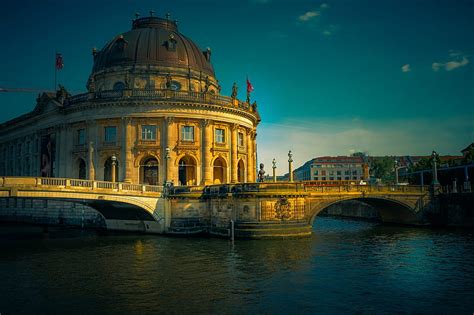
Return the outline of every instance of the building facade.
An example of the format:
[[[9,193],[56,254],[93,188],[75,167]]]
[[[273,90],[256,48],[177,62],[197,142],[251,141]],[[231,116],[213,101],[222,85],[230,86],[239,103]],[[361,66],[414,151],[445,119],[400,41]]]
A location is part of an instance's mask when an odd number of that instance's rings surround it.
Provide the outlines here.
[[[367,161],[365,161],[364,157],[356,156],[340,156],[334,157],[326,156],[324,157],[318,157],[308,161],[302,166],[298,168],[294,171],[294,179],[300,181],[353,181],[358,182],[367,180],[369,177],[369,169]]]
[[[256,129],[260,120],[256,103],[244,102],[237,99],[237,87],[233,88],[232,96],[223,96],[211,63],[211,49],[202,51],[189,39],[180,33],[174,21],[157,17],[144,17],[133,20],[131,30],[115,37],[101,50],[93,49],[94,66],[87,83],[87,93],[72,96],[62,87],[55,93],[43,93],[37,99],[37,103],[33,111],[0,125],[0,174],[7,176],[32,176],[76,178],[160,185],[168,181],[178,185],[201,185],[237,182],[251,182],[256,180]]]

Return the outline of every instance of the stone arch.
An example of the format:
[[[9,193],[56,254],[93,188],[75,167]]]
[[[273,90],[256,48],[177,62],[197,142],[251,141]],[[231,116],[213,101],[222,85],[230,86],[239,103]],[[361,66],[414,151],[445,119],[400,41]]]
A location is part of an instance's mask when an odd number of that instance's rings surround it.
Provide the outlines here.
[[[178,168],[178,185],[197,185],[197,160],[192,155],[184,154],[176,159]]]
[[[84,159],[80,157],[81,158],[76,159],[76,163],[75,163],[77,178],[80,179],[86,179],[87,177],[87,168],[86,163]]]
[[[153,156],[149,155],[142,158],[139,167],[139,183],[141,184],[154,185],[158,185],[159,179],[159,160]]]
[[[237,180],[240,184],[241,183],[245,182],[245,175],[246,171],[245,166],[243,159],[241,159],[238,161],[237,168]]]
[[[307,219],[309,224],[312,225],[315,219],[320,212],[330,206],[338,203],[342,201],[353,200],[358,200],[368,204],[376,209],[380,216],[381,221],[385,223],[415,224],[420,224],[419,218],[414,208],[409,204],[399,200],[379,197],[348,197],[344,198],[340,198],[331,200],[324,199],[320,200],[314,200],[312,205],[310,197],[309,212]]]
[[[159,163],[161,164],[161,159],[160,155],[152,151],[146,151],[148,152],[143,152],[137,155],[134,160],[133,164],[135,168],[138,168],[144,159],[149,158],[147,157],[152,157],[156,158]]]
[[[213,183],[216,184],[220,184],[227,183],[227,161],[221,156],[219,156],[214,159],[212,163],[213,169]]]

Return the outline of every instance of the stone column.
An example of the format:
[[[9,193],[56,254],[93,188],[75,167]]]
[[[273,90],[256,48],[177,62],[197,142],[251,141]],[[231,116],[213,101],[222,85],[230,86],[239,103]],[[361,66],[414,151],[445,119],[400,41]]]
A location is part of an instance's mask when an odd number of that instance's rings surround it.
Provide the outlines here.
[[[253,152],[253,148],[252,131],[248,131],[247,134],[247,182],[253,182],[255,173],[253,162],[253,156],[254,156]]]
[[[253,138],[253,163],[252,161],[253,167],[253,173],[252,171],[253,177],[253,181],[256,181],[257,175],[257,166],[258,168],[257,161],[257,141],[256,143],[257,134],[254,130],[252,140]]]
[[[175,167],[176,153],[175,149],[177,138],[176,132],[174,132],[173,128],[175,124],[174,121],[174,117],[165,117],[166,131],[166,142],[164,145],[165,151],[167,147],[170,149],[169,154],[169,158],[166,162],[166,181],[173,181],[174,185],[177,185],[178,181],[178,169],[179,168]]]
[[[60,128],[57,133],[59,137],[59,139],[57,139],[58,144],[57,147],[59,157],[58,164],[58,169],[57,173],[58,177],[67,177],[66,169],[67,163],[68,165],[67,160],[69,152],[68,148],[67,139],[67,131],[66,124],[61,124]],[[71,142],[74,139],[70,139]]]
[[[89,142],[88,153],[88,179],[91,180],[95,180],[94,158],[94,153],[93,142],[91,141]]]
[[[212,158],[211,152],[212,138],[211,126],[211,121],[206,119],[202,121],[201,125],[202,131],[202,176],[201,185],[208,185],[212,184],[212,167],[210,166],[210,162]]]
[[[124,161],[123,166],[124,182],[128,183],[132,183],[132,170],[133,166],[132,155],[132,146],[133,146],[131,134],[131,118],[125,117],[123,120],[123,130],[124,136],[122,136],[123,142],[122,149],[124,153]]]
[[[232,183],[236,183],[238,179],[238,145],[237,140],[238,126],[239,125],[236,124],[232,125],[231,144],[231,181]]]

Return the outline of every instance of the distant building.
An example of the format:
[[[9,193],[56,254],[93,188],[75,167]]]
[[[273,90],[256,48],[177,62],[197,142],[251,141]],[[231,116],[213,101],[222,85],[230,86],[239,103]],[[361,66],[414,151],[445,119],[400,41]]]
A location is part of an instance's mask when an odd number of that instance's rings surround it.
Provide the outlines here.
[[[365,157],[359,156],[339,156],[335,157],[325,156],[323,157],[318,157],[308,161],[302,166],[298,168],[294,171],[294,179],[300,181],[306,181],[310,180],[315,181],[356,181],[367,180],[369,177],[369,167]]]

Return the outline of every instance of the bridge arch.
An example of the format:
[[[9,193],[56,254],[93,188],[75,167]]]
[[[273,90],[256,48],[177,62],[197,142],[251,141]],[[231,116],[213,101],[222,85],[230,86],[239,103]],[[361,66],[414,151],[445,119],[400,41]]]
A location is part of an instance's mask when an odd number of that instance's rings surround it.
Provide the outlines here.
[[[396,199],[380,197],[348,197],[346,198],[341,198],[330,200],[310,200],[309,209],[308,222],[312,225],[318,214],[330,206],[345,201],[354,200],[363,202],[373,207],[377,211],[382,222],[387,223],[414,224],[419,224],[420,222],[415,208],[410,204]]]

